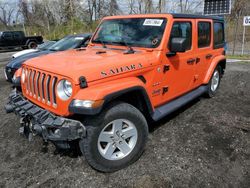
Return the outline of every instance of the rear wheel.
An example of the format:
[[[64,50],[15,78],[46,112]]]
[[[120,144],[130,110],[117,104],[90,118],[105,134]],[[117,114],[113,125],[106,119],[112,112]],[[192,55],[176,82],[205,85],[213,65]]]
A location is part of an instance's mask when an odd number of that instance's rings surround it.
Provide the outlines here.
[[[219,87],[221,79],[221,67],[218,65],[215,69],[208,84],[207,94],[206,92],[207,97],[211,98],[212,97],[215,95]]]
[[[146,120],[139,110],[129,104],[125,103],[117,103],[119,104],[113,105],[96,117],[90,118],[84,123],[87,128],[87,137],[83,139],[79,142],[81,151],[85,156],[88,163],[94,168],[100,171],[105,172],[110,172],[118,170],[123,168],[134,162],[139,158],[143,151],[148,135],[148,128]]]
[[[34,41],[30,41],[28,44],[28,48],[31,49],[35,49],[37,47],[37,43]]]

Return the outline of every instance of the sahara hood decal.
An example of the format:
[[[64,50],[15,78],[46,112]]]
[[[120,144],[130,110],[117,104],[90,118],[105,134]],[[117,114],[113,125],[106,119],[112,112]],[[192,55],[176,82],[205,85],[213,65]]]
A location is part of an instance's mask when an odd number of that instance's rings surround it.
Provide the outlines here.
[[[111,69],[106,71],[102,71],[101,74],[104,77],[113,75],[121,73],[126,72],[133,70],[139,69],[143,67],[141,63],[137,64],[133,64],[126,66],[119,67]]]

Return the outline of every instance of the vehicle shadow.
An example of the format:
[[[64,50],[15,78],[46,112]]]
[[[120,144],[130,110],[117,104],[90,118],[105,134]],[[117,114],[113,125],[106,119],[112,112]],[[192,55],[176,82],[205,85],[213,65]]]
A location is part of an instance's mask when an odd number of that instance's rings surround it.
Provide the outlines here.
[[[47,153],[49,150],[49,144],[53,145],[53,154],[55,155],[64,156],[72,158],[76,158],[80,156],[82,156],[82,152],[81,151],[78,143],[80,142],[77,140],[75,141],[73,141],[69,143],[70,147],[67,149],[62,149],[58,147],[57,147],[53,144],[47,142],[43,142],[43,147],[42,145],[41,152],[43,153]]]

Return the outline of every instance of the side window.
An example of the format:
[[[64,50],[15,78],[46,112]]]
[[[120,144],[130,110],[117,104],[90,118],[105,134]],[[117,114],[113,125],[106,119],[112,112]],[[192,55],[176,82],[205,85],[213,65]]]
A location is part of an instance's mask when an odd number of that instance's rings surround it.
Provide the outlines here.
[[[186,38],[187,42],[187,49],[185,50],[190,50],[192,45],[192,26],[190,22],[175,22],[173,25],[171,32],[170,39],[169,41],[171,41],[172,38]]]
[[[3,37],[8,40],[12,40],[13,37],[11,33],[9,32],[5,32],[4,34],[3,32]]]
[[[22,37],[21,38],[21,33],[17,32],[15,32],[14,35],[14,39],[20,40]]]
[[[223,23],[219,22],[214,22],[214,47],[216,48],[220,48],[224,46],[224,27]]]
[[[210,46],[211,40],[211,23],[209,22],[199,22],[198,25],[198,48],[201,48]]]

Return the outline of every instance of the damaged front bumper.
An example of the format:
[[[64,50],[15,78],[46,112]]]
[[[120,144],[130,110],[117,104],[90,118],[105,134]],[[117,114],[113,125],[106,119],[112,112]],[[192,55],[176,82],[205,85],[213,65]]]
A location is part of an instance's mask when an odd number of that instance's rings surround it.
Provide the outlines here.
[[[28,132],[29,138],[33,135],[40,135],[46,141],[58,142],[71,141],[82,138],[86,136],[86,129],[84,125],[79,121],[65,118],[57,116],[53,114],[48,111],[41,108],[27,100],[23,98],[21,94],[13,90],[9,97],[9,102],[5,105],[5,109],[7,113],[13,112],[21,117],[21,125],[20,132],[27,134]]]

